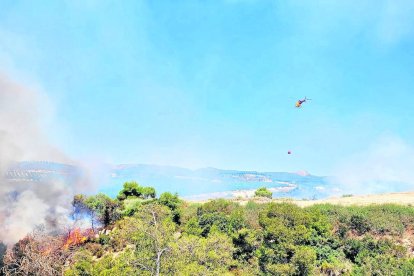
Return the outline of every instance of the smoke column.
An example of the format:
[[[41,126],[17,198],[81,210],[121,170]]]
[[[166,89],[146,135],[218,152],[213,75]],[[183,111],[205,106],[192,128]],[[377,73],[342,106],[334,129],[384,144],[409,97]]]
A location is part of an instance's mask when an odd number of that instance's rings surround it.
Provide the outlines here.
[[[11,80],[7,76],[0,74],[0,241],[10,244],[17,242],[38,225],[55,226],[65,223],[65,219],[70,210],[70,203],[71,199],[80,186],[86,186],[87,180],[81,179],[82,183],[69,187],[60,181],[56,181],[44,183],[40,182],[27,182],[21,183],[8,181],[5,176],[8,168],[17,162],[25,160],[45,160],[57,162],[73,163],[65,154],[49,144],[45,130],[45,123],[51,115],[49,102],[47,97],[39,91],[32,90]]]

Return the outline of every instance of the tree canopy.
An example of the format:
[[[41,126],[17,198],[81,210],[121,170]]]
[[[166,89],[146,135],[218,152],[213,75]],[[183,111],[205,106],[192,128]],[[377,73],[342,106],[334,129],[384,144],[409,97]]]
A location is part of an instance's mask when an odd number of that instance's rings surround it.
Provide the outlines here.
[[[3,270],[6,275],[11,275],[15,272],[44,275],[131,275],[346,275],[414,275],[414,259],[411,254],[414,247],[412,228],[414,221],[414,208],[408,206],[388,205],[344,207],[324,204],[305,208],[289,203],[258,202],[250,201],[245,206],[231,200],[217,199],[202,203],[191,203],[181,200],[177,194],[163,193],[157,199],[154,188],[140,186],[135,182],[126,182],[116,199],[100,194],[88,196],[76,195],[72,202],[74,219],[91,218],[92,235],[81,236],[80,242],[72,243],[71,247],[64,246],[68,236],[57,234],[30,235],[7,251],[4,258]]]
[[[260,197],[272,198],[272,192],[270,191],[265,187],[262,187],[258,189],[255,192],[255,196]]]

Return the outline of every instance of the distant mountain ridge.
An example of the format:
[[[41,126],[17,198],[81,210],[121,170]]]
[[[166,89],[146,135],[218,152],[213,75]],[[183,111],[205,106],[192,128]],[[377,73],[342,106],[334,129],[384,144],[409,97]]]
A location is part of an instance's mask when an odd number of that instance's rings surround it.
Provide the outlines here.
[[[225,192],[234,191],[242,191],[256,189],[263,186],[271,188],[278,188],[289,187],[288,192],[280,194],[284,196],[315,198],[325,197],[327,193],[332,194],[332,191],[327,190],[329,185],[326,177],[312,175],[306,172],[302,171],[298,173],[282,172],[266,172],[250,171],[226,170],[214,168],[188,169],[179,167],[141,164],[124,164],[115,166],[111,170],[111,175],[112,183],[130,180],[138,180],[141,184],[155,186],[158,191],[168,191],[177,192],[181,195],[187,197],[197,196],[201,194],[207,196],[214,193],[216,196],[231,194]],[[279,189],[283,192],[287,189]]]
[[[78,167],[71,165],[60,163],[45,161],[24,161],[13,164],[7,171],[5,175],[5,179],[9,181],[20,182],[25,182],[29,181],[31,182],[54,181],[59,180],[65,182],[69,184],[75,181],[82,176],[82,170]]]
[[[324,178],[321,176],[315,176],[303,171],[297,173],[285,172],[267,172],[251,171],[227,170],[214,168],[210,167],[197,169],[188,169],[180,167],[155,165],[139,164],[121,164],[113,167],[112,170],[113,176],[116,177],[123,175],[138,175],[151,173],[164,174],[170,174],[200,176],[223,176],[235,178],[244,178],[245,181],[257,181],[270,182],[275,179],[281,180],[282,179],[287,180],[308,178],[313,179],[317,179]]]

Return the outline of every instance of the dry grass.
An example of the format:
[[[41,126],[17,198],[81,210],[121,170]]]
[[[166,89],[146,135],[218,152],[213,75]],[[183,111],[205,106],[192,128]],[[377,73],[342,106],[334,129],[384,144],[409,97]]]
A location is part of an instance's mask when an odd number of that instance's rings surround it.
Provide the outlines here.
[[[310,206],[316,204],[320,204],[327,203],[346,206],[353,205],[359,205],[361,206],[375,204],[386,204],[388,203],[406,205],[414,205],[414,192],[403,192],[399,193],[388,193],[384,194],[364,195],[353,196],[330,198],[322,200],[302,200],[304,201],[297,200],[291,201],[302,207]]]
[[[249,199],[252,200],[258,203],[281,202],[288,202],[296,204],[301,207],[305,207],[310,206],[316,204],[322,204],[327,203],[331,204],[347,206],[352,205],[357,205],[361,206],[375,204],[388,204],[413,205],[414,207],[414,192],[402,192],[398,193],[388,193],[384,194],[364,195],[360,195],[341,197],[337,197],[320,200],[305,200],[283,199],[271,199],[273,200],[262,198],[253,198]],[[250,200],[243,198],[238,198],[232,200],[243,205],[247,203]],[[195,203],[204,203],[209,200],[202,200],[200,201],[189,201]]]

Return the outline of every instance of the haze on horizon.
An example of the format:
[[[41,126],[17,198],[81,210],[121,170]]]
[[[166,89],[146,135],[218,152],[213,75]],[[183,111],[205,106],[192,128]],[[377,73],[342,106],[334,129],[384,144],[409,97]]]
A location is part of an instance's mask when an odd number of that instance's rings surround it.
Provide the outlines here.
[[[408,0],[392,1],[346,1],[340,2],[317,1],[223,0],[206,2],[124,1],[121,5],[114,1],[44,1],[41,6],[29,1],[5,1],[0,4],[0,70],[2,76],[42,94],[51,112],[39,119],[49,142],[75,160],[96,160],[100,162],[165,164],[191,168],[210,167],[265,171],[293,171],[306,170],[317,175],[336,175],[349,183],[371,180],[412,182],[414,176],[408,164],[413,164],[414,106],[411,100],[414,83],[412,76],[414,65],[414,3]],[[299,110],[294,108],[295,101],[306,96],[313,99]]]

